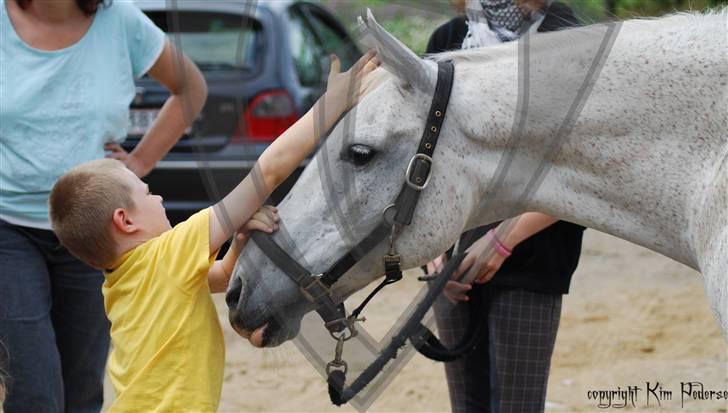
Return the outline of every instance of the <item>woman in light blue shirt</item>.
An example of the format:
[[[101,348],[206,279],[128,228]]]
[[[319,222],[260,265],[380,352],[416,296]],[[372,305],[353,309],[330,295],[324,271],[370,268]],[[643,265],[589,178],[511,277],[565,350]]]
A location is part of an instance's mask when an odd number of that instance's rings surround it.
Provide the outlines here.
[[[206,85],[199,71],[188,58],[177,56],[163,32],[129,1],[77,0],[0,0],[0,179],[0,340],[7,348],[7,360],[0,359],[0,365],[10,376],[4,408],[6,413],[27,412],[100,411],[103,400],[103,372],[108,350],[108,322],[105,317],[101,292],[102,273],[77,261],[59,243],[49,227],[47,200],[52,185],[59,176],[76,164],[105,156],[105,149],[140,177],[145,176],[176,142],[200,111],[206,98]],[[135,94],[134,79],[148,73],[172,92],[154,124],[133,152],[127,153],[117,144],[125,139],[129,106]]]

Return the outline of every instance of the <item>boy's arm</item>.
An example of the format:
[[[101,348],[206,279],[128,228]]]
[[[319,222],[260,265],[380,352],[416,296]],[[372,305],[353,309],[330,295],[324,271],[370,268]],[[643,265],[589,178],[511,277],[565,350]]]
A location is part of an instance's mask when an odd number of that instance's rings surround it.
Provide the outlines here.
[[[225,292],[227,287],[235,265],[235,262],[241,249],[240,242],[235,238],[222,260],[216,260],[208,272],[208,281],[209,287],[211,294]]]
[[[208,283],[210,291],[212,294],[225,292],[228,285],[230,277],[232,273],[231,270],[228,273],[223,267],[223,260],[218,260],[214,262],[208,273]]]
[[[217,251],[224,242],[231,237],[234,231],[248,221],[276,187],[285,180],[316,146],[320,136],[326,133],[344,112],[357,102],[360,96],[361,78],[376,68],[377,64],[373,52],[367,52],[348,72],[339,73],[340,64],[337,58],[332,56],[332,63],[326,92],[307,113],[273,142],[260,157],[251,172],[222,200],[213,207],[210,216],[210,253]],[[320,131],[316,126],[320,117],[323,121]],[[350,88],[356,93],[349,93]]]

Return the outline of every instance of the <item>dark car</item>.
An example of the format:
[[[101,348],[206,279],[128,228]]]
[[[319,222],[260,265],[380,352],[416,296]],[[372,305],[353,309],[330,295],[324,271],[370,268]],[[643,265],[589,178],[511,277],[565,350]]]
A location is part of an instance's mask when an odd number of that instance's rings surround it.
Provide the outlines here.
[[[276,137],[305,113],[325,90],[330,53],[336,53],[342,61],[342,70],[347,68],[362,55],[345,29],[327,10],[315,4],[292,1],[144,1],[135,2],[154,22],[168,34],[169,39],[199,66],[208,84],[208,99],[199,117],[170,152],[145,179],[152,189],[163,196],[168,215],[173,224],[185,219],[192,213],[221,199],[248,173],[261,153]],[[151,124],[168,95],[167,90],[148,76],[137,81],[137,95],[131,107],[128,137],[122,146],[130,152]],[[272,195],[272,202],[277,203],[290,188],[300,172],[301,168]]]

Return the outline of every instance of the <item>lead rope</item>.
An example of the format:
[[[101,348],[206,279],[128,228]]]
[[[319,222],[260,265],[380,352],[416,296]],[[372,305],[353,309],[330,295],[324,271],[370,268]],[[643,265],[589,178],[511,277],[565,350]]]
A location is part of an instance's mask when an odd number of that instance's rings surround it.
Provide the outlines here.
[[[387,255],[383,257],[385,273],[385,278],[365,299],[352,313],[351,318],[352,316],[355,320],[371,299],[382,289],[386,286],[394,283],[402,279],[401,260],[400,256],[397,254],[394,242],[398,233],[399,226],[395,221],[392,226],[389,243],[389,250]]]
[[[454,255],[437,278],[433,280],[423,300],[417,305],[410,318],[406,321],[401,329],[381,351],[375,360],[365,368],[363,372],[346,388],[346,375],[348,368],[346,362],[342,359],[344,342],[357,335],[354,329],[348,336],[345,332],[335,337],[337,341],[334,359],[326,366],[328,388],[330,399],[334,405],[340,406],[353,398],[374,379],[390,360],[395,358],[401,348],[405,346],[407,340],[411,341],[416,347],[421,345],[422,330],[424,327],[421,322],[425,315],[441,292],[451,275],[459,266],[465,255]]]

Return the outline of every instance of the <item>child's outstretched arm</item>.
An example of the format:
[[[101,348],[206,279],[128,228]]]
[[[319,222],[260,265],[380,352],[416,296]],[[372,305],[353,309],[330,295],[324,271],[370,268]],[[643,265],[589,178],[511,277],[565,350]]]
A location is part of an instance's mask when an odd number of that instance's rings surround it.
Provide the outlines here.
[[[210,253],[216,251],[239,228],[250,219],[277,186],[282,183],[317,145],[320,138],[333,126],[340,116],[352,107],[366,91],[361,87],[363,78],[379,65],[372,51],[365,54],[348,72],[340,73],[340,61],[333,55],[326,92],[307,113],[275,140],[262,154],[251,172],[224,199],[214,206],[210,215]]]

